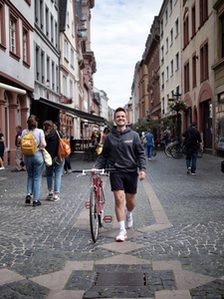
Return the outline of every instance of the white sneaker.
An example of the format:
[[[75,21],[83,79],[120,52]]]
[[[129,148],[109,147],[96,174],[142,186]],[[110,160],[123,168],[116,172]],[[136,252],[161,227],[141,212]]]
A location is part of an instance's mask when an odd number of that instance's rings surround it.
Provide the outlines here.
[[[118,236],[117,234],[116,241],[119,242],[124,242],[127,238],[127,231],[125,230],[120,230]]]
[[[1,168],[0,166],[0,170],[4,170],[5,168],[3,165]]]
[[[47,197],[46,196],[46,200],[53,201],[53,195],[54,197],[53,191],[50,191]]]
[[[55,202],[60,200],[60,198],[58,194],[55,194],[53,198],[53,202],[54,200]]]
[[[128,228],[132,228],[133,226],[133,216],[131,212],[128,216],[127,212],[126,210],[126,227]]]
[[[188,167],[187,170],[187,174],[190,174],[191,172],[191,167]]]

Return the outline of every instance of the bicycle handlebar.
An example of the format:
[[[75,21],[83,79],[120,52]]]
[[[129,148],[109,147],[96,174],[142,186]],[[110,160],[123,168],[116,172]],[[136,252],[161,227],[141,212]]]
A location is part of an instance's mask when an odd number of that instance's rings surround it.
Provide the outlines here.
[[[93,169],[88,169],[76,170],[72,170],[73,173],[80,173],[80,176],[89,175],[97,175],[95,174],[102,176],[104,175],[107,176],[109,175],[109,172],[114,171],[116,170],[114,169],[99,169],[91,168]]]

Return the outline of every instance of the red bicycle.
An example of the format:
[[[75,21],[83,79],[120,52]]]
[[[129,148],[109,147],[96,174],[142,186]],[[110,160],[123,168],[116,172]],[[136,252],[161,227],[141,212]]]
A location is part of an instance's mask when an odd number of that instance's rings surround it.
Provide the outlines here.
[[[99,234],[99,228],[103,226],[103,222],[107,223],[111,223],[112,221],[112,216],[108,215],[104,215],[104,208],[106,200],[105,199],[105,195],[103,185],[102,176],[109,176],[109,173],[104,169],[96,169],[95,168],[94,173],[92,169],[87,169],[85,170],[75,170],[72,172],[78,172],[82,174],[78,175],[79,176],[83,176],[90,175],[91,181],[89,200],[85,203],[85,207],[89,209],[89,216],[91,236],[94,243],[97,241]]]

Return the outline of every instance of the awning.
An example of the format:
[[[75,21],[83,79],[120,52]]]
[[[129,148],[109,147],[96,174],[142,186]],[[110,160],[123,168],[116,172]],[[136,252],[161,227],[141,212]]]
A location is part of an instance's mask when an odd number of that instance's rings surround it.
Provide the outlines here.
[[[80,110],[65,106],[59,103],[49,101],[43,98],[38,99],[40,100],[34,100],[34,101],[42,103],[54,108],[56,108],[63,111],[68,112],[75,116],[79,117],[79,118],[87,120],[92,123],[102,124],[106,124],[107,122],[107,120],[106,120],[102,117],[85,112]]]

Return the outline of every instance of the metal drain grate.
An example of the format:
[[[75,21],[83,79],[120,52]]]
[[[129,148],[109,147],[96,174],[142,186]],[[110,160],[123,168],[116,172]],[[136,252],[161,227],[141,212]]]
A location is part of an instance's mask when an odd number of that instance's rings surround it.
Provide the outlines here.
[[[107,273],[109,272],[105,272],[101,273],[97,273],[96,278],[95,285],[98,286],[145,286],[146,284],[146,277],[145,273],[141,272],[133,273],[121,272]]]

